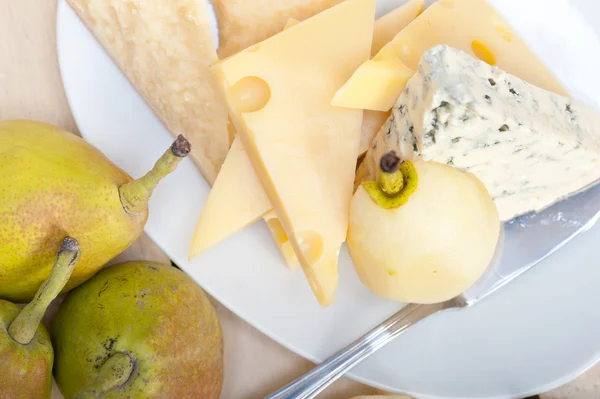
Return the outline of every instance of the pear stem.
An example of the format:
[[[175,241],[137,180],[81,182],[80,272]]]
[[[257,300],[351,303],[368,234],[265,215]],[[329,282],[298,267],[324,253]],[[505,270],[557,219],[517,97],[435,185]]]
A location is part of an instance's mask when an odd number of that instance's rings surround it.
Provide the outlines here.
[[[139,179],[124,184],[119,187],[119,193],[122,205],[125,211],[129,214],[134,215],[143,212],[146,208],[153,191],[161,179],[175,170],[180,161],[189,154],[191,147],[190,143],[180,134],[171,146],[159,159],[148,173]]]
[[[380,161],[380,169],[378,182],[381,189],[387,196],[394,196],[401,192],[404,186],[404,177],[400,169],[401,162],[399,156],[398,158],[393,150],[383,155]]]
[[[43,282],[32,301],[26,305],[9,326],[8,333],[13,340],[21,344],[26,345],[31,342],[49,305],[60,293],[70,278],[72,271],[80,256],[80,251],[78,243],[74,238],[66,237],[63,241],[60,248],[57,253],[55,264],[48,279]]]
[[[73,399],[92,399],[102,397],[107,393],[125,384],[128,380],[133,372],[135,365],[135,361],[128,353],[117,352],[107,359],[101,368],[98,375],[91,384],[73,396]]]

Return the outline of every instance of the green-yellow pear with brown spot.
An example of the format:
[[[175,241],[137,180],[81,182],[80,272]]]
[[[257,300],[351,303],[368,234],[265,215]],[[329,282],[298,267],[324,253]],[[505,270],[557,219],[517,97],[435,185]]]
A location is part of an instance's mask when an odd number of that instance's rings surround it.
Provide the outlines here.
[[[55,255],[63,237],[70,236],[78,238],[83,255],[64,290],[69,290],[87,280],[106,263],[136,240],[141,233],[148,217],[148,200],[159,180],[174,170],[181,159],[189,153],[190,145],[181,135],[158,161],[150,172],[138,180],[134,180],[91,145],[75,135],[48,124],[30,121],[0,121],[0,297],[14,302],[26,302],[31,300],[37,289],[50,273]]]
[[[215,310],[202,290],[189,276],[172,266],[140,261],[106,267],[85,283],[71,291],[55,315],[51,335],[55,350],[54,376],[65,399],[112,399],[129,398],[218,399],[222,385],[223,371],[223,337]]]

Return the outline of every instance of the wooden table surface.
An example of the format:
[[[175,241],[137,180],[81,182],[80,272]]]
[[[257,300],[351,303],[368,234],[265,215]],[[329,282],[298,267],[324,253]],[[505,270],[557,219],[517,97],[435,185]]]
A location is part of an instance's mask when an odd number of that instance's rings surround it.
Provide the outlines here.
[[[54,124],[77,134],[77,127],[74,121],[64,93],[57,62],[55,32],[57,0],[0,0],[0,120],[11,119],[34,119]],[[310,369],[312,364],[272,341],[213,300],[223,328],[225,344],[225,378],[221,399],[258,399]],[[590,399],[600,397],[600,367],[595,367],[573,382],[559,389],[543,395],[543,399]],[[143,236],[115,260],[151,260],[170,263],[168,258],[147,236]],[[355,395],[376,394],[377,390],[343,378],[318,397],[324,399],[346,399]],[[55,387],[52,398],[63,398]]]

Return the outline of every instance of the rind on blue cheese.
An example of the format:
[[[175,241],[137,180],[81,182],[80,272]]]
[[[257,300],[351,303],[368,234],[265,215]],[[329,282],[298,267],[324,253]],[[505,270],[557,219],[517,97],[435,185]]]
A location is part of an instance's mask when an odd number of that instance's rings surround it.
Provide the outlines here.
[[[384,153],[394,149],[403,160],[419,156],[426,160],[449,164],[474,174],[482,181],[494,199],[499,211],[501,220],[505,221],[530,211],[537,211],[586,186],[600,177],[600,117],[590,108],[571,99],[543,90],[497,68],[475,59],[462,51],[443,45],[434,47],[424,54],[419,64],[418,72],[412,77],[393,109],[390,117],[373,141],[366,159],[370,177],[376,178],[378,161]]]

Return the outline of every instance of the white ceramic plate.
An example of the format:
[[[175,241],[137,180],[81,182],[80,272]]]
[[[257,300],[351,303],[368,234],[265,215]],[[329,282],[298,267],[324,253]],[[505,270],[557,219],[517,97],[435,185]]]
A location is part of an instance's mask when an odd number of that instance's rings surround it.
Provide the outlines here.
[[[600,301],[600,251],[598,247],[600,227],[596,227],[513,283],[474,308],[436,315],[410,329],[404,335],[356,368],[351,377],[387,390],[405,392],[421,398],[516,398],[550,389],[568,381],[596,362],[600,354],[600,313],[597,308]],[[190,263],[187,259],[189,241],[209,188],[191,162],[186,159],[177,171],[160,184],[151,201],[151,212],[146,231],[176,263],[226,306],[270,337],[306,358],[318,362],[347,344],[396,311],[401,305],[375,297],[358,281],[346,250],[340,254],[340,282],[337,300],[329,309],[320,309],[301,273],[291,274],[284,265],[266,227],[260,221]],[[84,137],[134,177],[144,174],[173,139],[67,5],[61,0],[58,16],[58,45],[60,64],[66,90],[76,121]],[[598,48],[598,37],[574,7],[565,0],[555,0],[556,8],[535,9],[548,1],[497,0],[501,12],[517,23],[516,29],[536,44],[534,48],[562,79],[572,92],[592,100],[599,100],[600,81],[595,75],[600,69],[584,62]],[[381,11],[404,1],[380,1]],[[568,33],[574,42],[572,48],[563,40]],[[565,7],[572,15],[566,20],[560,7]],[[594,0],[580,2],[594,7]],[[578,73],[565,73],[574,68]]]

